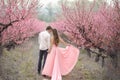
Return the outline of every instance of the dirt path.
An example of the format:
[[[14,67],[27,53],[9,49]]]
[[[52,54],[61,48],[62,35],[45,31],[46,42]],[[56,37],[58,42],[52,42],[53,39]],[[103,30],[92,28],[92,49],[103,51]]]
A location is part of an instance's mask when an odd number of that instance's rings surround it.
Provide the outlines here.
[[[20,46],[19,46],[14,50],[9,51],[5,50],[4,49],[4,53],[0,59],[0,80],[43,80],[43,78],[37,74],[37,70],[38,54],[39,56],[38,51],[39,51],[38,48],[37,39],[31,39],[31,40]],[[81,50],[81,51],[78,62],[77,63],[77,64],[73,70],[69,75],[63,77],[63,80],[103,80],[102,77],[103,77],[103,73],[104,69],[98,64],[94,62],[94,59],[91,59],[95,57],[90,58],[84,53],[87,53],[83,50]]]

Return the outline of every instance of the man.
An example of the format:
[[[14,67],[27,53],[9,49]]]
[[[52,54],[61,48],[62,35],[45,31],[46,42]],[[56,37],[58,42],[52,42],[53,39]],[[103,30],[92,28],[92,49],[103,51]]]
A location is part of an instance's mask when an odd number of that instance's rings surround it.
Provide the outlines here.
[[[50,34],[52,31],[52,30],[51,26],[48,26],[45,31],[43,31],[40,33],[39,34],[38,40],[39,44],[39,51],[40,49],[39,56],[38,69],[38,74],[40,74],[41,73],[41,69],[44,68],[45,62],[47,57],[48,51],[50,47]],[[44,57],[43,63],[42,65],[42,60]]]

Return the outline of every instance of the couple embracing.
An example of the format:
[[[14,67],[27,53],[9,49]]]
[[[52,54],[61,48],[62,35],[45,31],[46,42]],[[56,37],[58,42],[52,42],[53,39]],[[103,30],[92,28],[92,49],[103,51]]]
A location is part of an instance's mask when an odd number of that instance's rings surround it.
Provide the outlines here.
[[[40,74],[44,76],[45,77],[50,77],[51,79],[52,80],[62,80],[62,75],[66,75],[72,70],[76,63],[78,59],[79,54],[79,50],[73,46],[67,43],[59,36],[57,31],[56,29],[52,29],[52,27],[50,26],[48,26],[45,31],[43,31],[40,33],[39,34],[38,40],[39,44],[39,50],[40,50],[39,54],[38,69],[38,74]],[[66,47],[65,48],[59,47],[59,43],[63,43]]]

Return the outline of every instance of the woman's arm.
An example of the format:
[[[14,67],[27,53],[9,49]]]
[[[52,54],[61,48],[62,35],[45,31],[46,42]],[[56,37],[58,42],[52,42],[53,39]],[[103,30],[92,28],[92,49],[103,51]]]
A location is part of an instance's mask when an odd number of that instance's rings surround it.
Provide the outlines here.
[[[60,42],[67,46],[71,44],[66,43],[59,35],[59,38]]]

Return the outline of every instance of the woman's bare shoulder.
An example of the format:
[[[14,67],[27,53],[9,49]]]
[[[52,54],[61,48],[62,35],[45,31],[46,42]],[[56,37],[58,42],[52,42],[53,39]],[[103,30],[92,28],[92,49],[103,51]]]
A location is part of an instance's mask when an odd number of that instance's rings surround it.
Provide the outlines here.
[[[53,35],[52,37],[51,35],[51,41],[55,40],[54,39]]]
[[[51,35],[51,39],[54,39],[53,35],[52,37]]]

